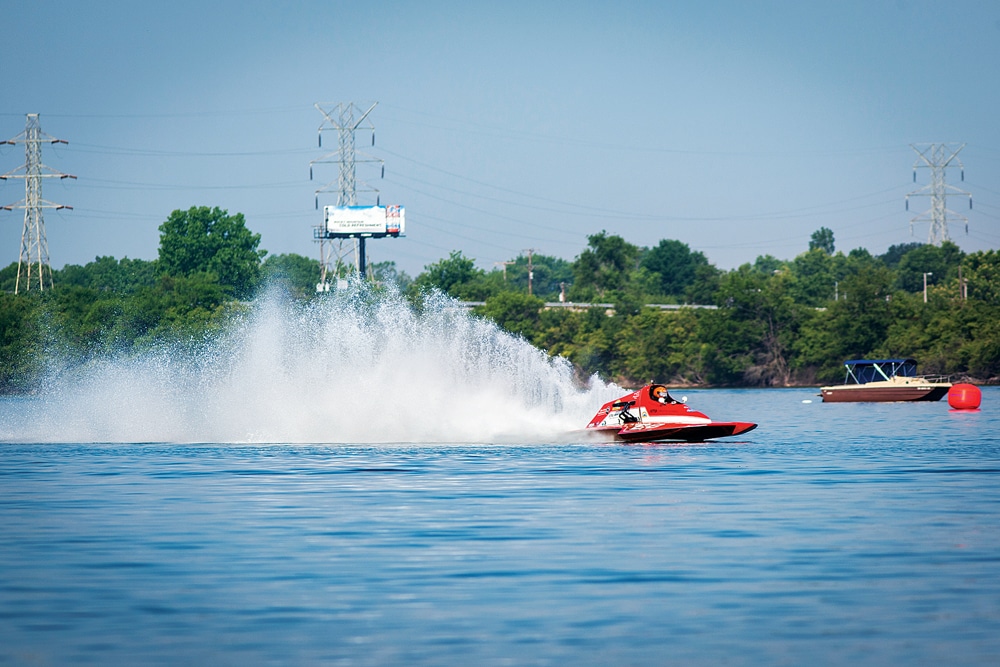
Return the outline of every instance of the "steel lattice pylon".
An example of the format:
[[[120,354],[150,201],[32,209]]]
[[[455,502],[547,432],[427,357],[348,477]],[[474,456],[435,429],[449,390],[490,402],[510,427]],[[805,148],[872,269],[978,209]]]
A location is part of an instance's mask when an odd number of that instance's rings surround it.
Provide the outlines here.
[[[358,185],[356,177],[356,163],[380,163],[384,177],[384,160],[356,151],[355,133],[360,129],[371,130],[374,146],[374,126],[367,119],[378,103],[374,102],[366,110],[354,103],[341,103],[325,108],[318,103],[314,105],[324,118],[318,130],[318,144],[322,148],[322,131],[335,129],[338,133],[338,150],[310,162],[310,180],[313,176],[314,164],[331,163],[339,164],[339,171],[335,191],[331,182],[315,191],[315,205],[318,210],[319,194],[337,192],[337,206],[357,206]],[[354,238],[352,244],[355,257],[355,268],[363,277],[365,273],[364,238]],[[325,251],[326,239],[317,231],[316,237],[320,244],[321,264],[321,285],[325,285],[329,261]],[[338,278],[343,257],[350,251],[345,251],[343,241],[339,239],[336,250]],[[371,192],[376,194],[376,204],[380,203],[378,190],[363,182],[361,192]]]
[[[41,290],[52,287],[52,274],[42,212],[44,208],[60,209],[73,207],[48,202],[42,198],[41,178],[77,178],[71,175],[55,172],[41,163],[41,143],[68,143],[63,140],[55,139],[43,133],[40,127],[39,114],[27,114],[26,126],[23,133],[9,140],[0,143],[14,145],[20,143],[25,145],[25,164],[11,172],[1,175],[0,179],[19,178],[25,180],[25,198],[17,203],[1,207],[5,210],[21,209],[25,211],[17,278],[15,284],[15,295],[22,289],[29,291],[34,288]]]
[[[950,239],[948,228],[949,220],[964,223],[968,234],[968,218],[948,209],[946,205],[947,195],[953,195],[969,197],[970,210],[972,206],[971,194],[945,183],[946,170],[950,166],[956,166],[961,169],[961,178],[964,182],[964,167],[958,157],[958,153],[966,146],[962,144],[938,144],[910,145],[919,156],[914,165],[914,182],[916,182],[916,168],[929,168],[931,172],[931,182],[922,188],[906,195],[906,208],[909,209],[909,196],[930,196],[932,207],[923,213],[911,219],[911,236],[914,223],[928,221],[929,225],[928,244],[938,245]]]

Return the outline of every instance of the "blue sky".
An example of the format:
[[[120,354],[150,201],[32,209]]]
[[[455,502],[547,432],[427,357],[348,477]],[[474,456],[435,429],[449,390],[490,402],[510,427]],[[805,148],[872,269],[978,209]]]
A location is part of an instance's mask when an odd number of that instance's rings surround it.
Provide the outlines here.
[[[99,256],[156,258],[160,224],[175,210],[203,204],[241,213],[272,254],[293,252],[316,258],[314,190],[337,178],[336,166],[317,166],[311,182],[308,165],[336,144],[331,132],[317,148],[317,131],[323,119],[313,104],[379,103],[371,116],[377,139],[359,133],[357,147],[386,162],[385,176],[360,164],[357,177],[380,189],[381,202],[406,205],[408,236],[368,243],[372,261],[392,261],[411,274],[459,249],[487,270],[527,249],[572,260],[586,245],[588,235],[605,230],[647,247],[665,238],[680,239],[726,270],[766,253],[788,260],[806,249],[811,233],[823,225],[834,231],[838,249],[883,252],[892,244],[927,240],[926,223],[910,231],[910,219],[929,205],[925,198],[904,211],[904,196],[928,182],[926,168],[912,182],[913,143],[962,142],[966,181],[950,170],[948,182],[971,192],[975,203],[949,198],[949,208],[969,217],[969,233],[955,224],[950,236],[966,251],[1000,248],[1000,3],[963,1],[809,2],[301,2],[39,2],[4,2],[0,73],[0,140],[22,132],[26,113],[40,113],[43,131],[70,144],[44,147],[43,163],[78,180],[45,180],[43,198],[75,209],[44,212],[52,265],[83,264]],[[18,260],[23,211],[0,212],[0,267]],[[23,146],[0,146],[0,174],[24,162]],[[23,180],[0,182],[0,205],[23,199]]]

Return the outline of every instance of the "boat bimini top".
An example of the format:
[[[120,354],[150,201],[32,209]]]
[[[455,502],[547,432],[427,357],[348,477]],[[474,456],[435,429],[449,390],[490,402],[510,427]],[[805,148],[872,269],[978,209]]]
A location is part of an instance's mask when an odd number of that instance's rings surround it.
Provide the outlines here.
[[[844,384],[864,384],[871,382],[887,381],[894,377],[916,377],[917,361],[911,358],[901,358],[897,359],[867,360],[850,360],[843,362],[846,369],[846,376]]]

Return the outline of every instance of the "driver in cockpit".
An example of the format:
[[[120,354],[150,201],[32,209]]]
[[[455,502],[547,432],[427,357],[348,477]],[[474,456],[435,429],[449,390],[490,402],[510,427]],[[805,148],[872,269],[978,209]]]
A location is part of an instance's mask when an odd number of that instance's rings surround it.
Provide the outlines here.
[[[670,396],[666,387],[661,385],[655,385],[651,388],[650,392],[653,399],[662,404],[675,403],[677,402]]]

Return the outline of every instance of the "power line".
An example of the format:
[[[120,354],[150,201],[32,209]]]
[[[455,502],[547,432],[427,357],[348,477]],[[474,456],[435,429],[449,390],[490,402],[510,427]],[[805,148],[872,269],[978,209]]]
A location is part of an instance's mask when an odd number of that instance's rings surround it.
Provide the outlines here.
[[[82,143],[75,143],[74,148],[66,150],[77,153],[128,155],[140,157],[238,157],[304,154],[313,149],[301,148],[290,148],[253,151],[216,151],[212,152],[198,151],[182,151],[145,148],[135,148]]]
[[[788,210],[705,217],[693,216],[666,216],[659,214],[648,214],[597,207],[539,196],[499,186],[462,175],[399,154],[383,148],[382,152],[431,170],[471,183],[503,192],[556,205],[561,208],[549,208],[481,195],[468,191],[451,188],[408,176],[402,177],[420,184],[474,197],[543,211],[560,212],[568,208],[581,209],[575,214],[597,217],[615,216],[658,221],[681,221],[716,222],[738,220],[791,218],[800,217],[810,212],[826,214],[841,213],[886,203],[886,200],[860,206],[841,208],[833,208],[899,190],[901,186],[897,185],[878,191],[845,199]]]
[[[229,185],[195,185],[160,183],[149,183],[109,180],[93,178],[86,178],[80,181],[80,185],[95,189],[112,189],[171,190],[234,190],[249,189],[253,190],[270,189],[299,188],[304,185],[306,181],[294,181]]]
[[[463,128],[467,132],[496,137],[502,137],[534,143],[541,142],[620,151],[659,154],[742,157],[809,155],[852,155],[860,152],[873,153],[888,153],[904,151],[905,147],[898,145],[868,147],[857,149],[844,148],[840,149],[750,151],[713,150],[643,144],[625,145],[549,133],[540,133],[524,131],[439,115],[386,103],[384,106],[407,113],[422,116]],[[397,121],[430,128],[451,131],[455,128],[396,118]]]
[[[262,115],[276,113],[285,113],[295,111],[303,111],[306,106],[289,106],[254,109],[248,109],[244,108],[213,111],[207,110],[185,112],[134,114],[98,114],[76,113],[69,114],[61,113],[47,113],[47,117],[56,118],[118,119],[123,118],[174,118],[197,117],[211,117],[216,116],[225,117],[255,115]],[[19,116],[19,113],[0,112],[0,116]]]

